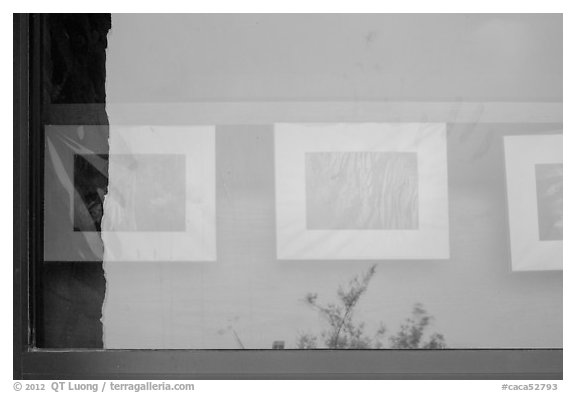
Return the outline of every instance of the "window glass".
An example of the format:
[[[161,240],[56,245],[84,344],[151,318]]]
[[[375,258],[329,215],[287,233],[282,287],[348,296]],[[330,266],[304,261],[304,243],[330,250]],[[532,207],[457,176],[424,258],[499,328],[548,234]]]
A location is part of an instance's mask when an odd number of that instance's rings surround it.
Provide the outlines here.
[[[50,348],[160,349],[363,349],[562,348],[562,30],[561,15],[207,15],[135,14],[55,15],[44,15],[43,35],[44,229],[43,259],[40,263],[38,346]]]

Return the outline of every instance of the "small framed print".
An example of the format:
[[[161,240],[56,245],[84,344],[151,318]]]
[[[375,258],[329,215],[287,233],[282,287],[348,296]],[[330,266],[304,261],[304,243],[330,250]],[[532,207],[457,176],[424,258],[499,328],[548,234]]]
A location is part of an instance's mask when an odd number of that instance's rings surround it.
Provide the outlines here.
[[[562,134],[552,135],[532,135],[504,136],[504,143],[510,239],[511,261],[512,271],[562,270],[563,214],[563,187]]]
[[[387,124],[276,124],[275,132],[277,258],[284,260],[317,259],[321,260],[364,259],[449,259],[449,238],[446,139],[446,126],[440,123],[391,123]]]
[[[216,260],[215,239],[215,144],[214,127],[155,127],[47,126],[46,131],[45,188],[45,239],[44,256],[47,261],[207,261]]]

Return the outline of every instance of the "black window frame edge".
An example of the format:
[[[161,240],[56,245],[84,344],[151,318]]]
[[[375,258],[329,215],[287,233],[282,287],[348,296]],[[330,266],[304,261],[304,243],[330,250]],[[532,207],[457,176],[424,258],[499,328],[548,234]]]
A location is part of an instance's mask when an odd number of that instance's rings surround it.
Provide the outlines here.
[[[40,16],[32,14],[13,14],[14,67],[13,84],[14,141],[13,196],[14,229],[13,252],[13,379],[20,379],[442,379],[494,379],[559,380],[563,378],[563,349],[455,349],[433,350],[179,350],[51,350],[37,349],[34,344],[33,316],[35,280],[31,262],[41,263],[35,231],[39,223],[34,221],[34,210],[41,206],[43,196],[30,192],[42,171],[42,163],[33,157],[43,146],[31,131],[41,127],[38,105],[40,100],[39,81],[41,69],[31,60],[41,49],[36,33],[40,31]]]

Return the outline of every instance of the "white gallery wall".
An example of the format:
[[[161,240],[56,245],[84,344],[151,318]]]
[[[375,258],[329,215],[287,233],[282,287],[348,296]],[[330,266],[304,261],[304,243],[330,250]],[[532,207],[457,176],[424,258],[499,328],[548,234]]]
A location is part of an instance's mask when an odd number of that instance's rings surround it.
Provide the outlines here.
[[[107,289],[103,313],[106,348],[240,348],[271,348],[273,341],[282,340],[292,349],[299,333],[318,333],[327,325],[303,300],[308,292],[318,293],[320,300],[335,300],[337,287],[377,263],[377,272],[355,315],[366,322],[368,332],[375,332],[381,321],[394,333],[419,301],[435,319],[432,329],[443,334],[450,348],[562,348],[562,271],[513,272],[511,264],[503,135],[555,134],[562,131],[561,116],[548,108],[562,101],[562,16],[556,15],[138,15],[113,15],[107,53],[107,109],[112,133],[115,125],[147,126],[151,118],[157,126],[214,126],[215,236],[216,257],[214,261],[105,262]],[[341,122],[340,104],[353,122],[393,121],[412,122],[442,122],[441,116],[430,120],[430,114],[445,114],[448,202],[449,256],[442,259],[304,259],[285,261],[277,259],[276,183],[274,122]],[[376,115],[370,104],[394,103],[395,113]],[[534,110],[516,113],[510,120],[509,105],[523,105]],[[449,121],[461,108],[466,108],[458,123]],[[440,109],[428,110],[437,103]]]

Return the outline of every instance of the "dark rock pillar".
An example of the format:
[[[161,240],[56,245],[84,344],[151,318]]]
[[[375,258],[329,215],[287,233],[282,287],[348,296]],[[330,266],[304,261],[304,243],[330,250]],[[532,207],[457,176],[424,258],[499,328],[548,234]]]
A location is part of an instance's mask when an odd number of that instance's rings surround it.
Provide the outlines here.
[[[108,139],[108,120],[105,109],[106,51],[108,33],[111,27],[111,14],[48,14],[42,16],[42,89],[42,117],[44,125],[99,125],[99,136],[106,147]],[[37,346],[45,348],[102,348],[102,325],[100,321],[106,286],[102,262],[79,262],[40,262],[40,298],[38,302]],[[44,215],[65,214],[60,206],[44,206]]]

